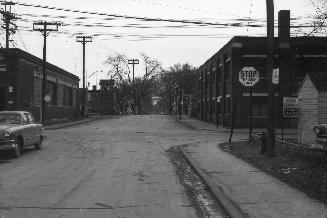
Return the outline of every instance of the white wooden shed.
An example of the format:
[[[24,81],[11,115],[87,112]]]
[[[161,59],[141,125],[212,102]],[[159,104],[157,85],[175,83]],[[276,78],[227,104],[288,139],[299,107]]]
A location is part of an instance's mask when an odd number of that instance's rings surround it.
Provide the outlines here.
[[[299,107],[298,132],[298,138],[299,142],[310,145],[316,140],[316,136],[313,130],[316,123],[322,124],[327,122],[327,72],[314,72],[306,74],[306,75],[298,91]]]

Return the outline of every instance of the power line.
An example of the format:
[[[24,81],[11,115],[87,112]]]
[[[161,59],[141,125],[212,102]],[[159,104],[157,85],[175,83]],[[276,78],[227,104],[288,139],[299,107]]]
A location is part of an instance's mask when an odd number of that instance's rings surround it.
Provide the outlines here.
[[[230,26],[229,25],[228,23],[218,23],[198,21],[186,20],[169,19],[157,18],[142,17],[134,16],[123,15],[104,13],[87,11],[71,9],[56,7],[47,6],[43,5],[31,4],[17,2],[13,2],[16,4],[22,6],[32,7],[46,9],[61,11],[68,12],[78,13],[94,15],[105,16],[119,18],[130,19],[134,19],[144,21],[166,22],[176,23],[184,23],[202,25],[226,26]],[[6,1],[0,1],[1,2],[8,2]]]
[[[93,26],[102,27],[113,27],[142,28],[192,28],[200,28],[199,25],[186,24],[174,25],[151,25],[153,26],[148,25],[144,25],[136,23],[130,23],[119,26],[111,25],[106,24],[108,23],[100,22],[93,22],[93,24],[86,24],[83,22],[77,21],[73,23],[69,23],[65,22],[65,25],[75,25],[73,24],[80,25],[87,25],[91,27]],[[84,18],[78,17],[77,18],[66,16],[61,16],[43,15],[37,14],[39,15],[33,14],[21,14],[21,16],[31,17],[36,18],[50,18],[59,19],[86,20],[87,17],[82,17]],[[225,23],[229,25],[223,26],[203,25],[200,26],[200,27],[209,28],[223,28],[234,27],[236,23]],[[28,21],[30,20],[24,19],[21,20],[29,22]],[[244,21],[244,25],[247,25],[246,21],[245,23]],[[240,21],[236,22],[239,23],[239,22]],[[251,24],[248,25],[251,26]]]
[[[208,10],[196,9],[182,6],[166,4],[155,2],[139,0],[133,0],[131,1],[138,2],[146,4],[157,5],[167,7],[180,9],[193,11],[198,12],[203,12],[213,14],[225,15],[230,16],[242,18],[247,19],[247,17],[245,17],[237,15],[225,13],[213,11]]]

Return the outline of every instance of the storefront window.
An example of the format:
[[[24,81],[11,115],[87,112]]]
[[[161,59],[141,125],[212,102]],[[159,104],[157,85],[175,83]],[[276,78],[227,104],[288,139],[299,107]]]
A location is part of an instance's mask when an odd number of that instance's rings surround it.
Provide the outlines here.
[[[47,83],[47,95],[50,95],[51,98],[49,102],[47,103],[50,105],[56,105],[56,96],[57,98],[56,91],[56,86],[55,82],[49,81]]]

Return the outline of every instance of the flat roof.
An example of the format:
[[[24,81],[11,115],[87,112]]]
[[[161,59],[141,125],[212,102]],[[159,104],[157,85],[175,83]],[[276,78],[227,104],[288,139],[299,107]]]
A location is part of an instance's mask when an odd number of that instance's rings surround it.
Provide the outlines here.
[[[12,55],[16,55],[21,58],[28,60],[41,66],[42,66],[43,62],[43,60],[29,53],[18,48],[8,48],[10,49],[4,48],[0,48],[0,54],[7,55],[5,54]],[[79,77],[59,67],[48,62],[47,63],[47,69],[52,70],[72,79],[78,81],[80,81]]]

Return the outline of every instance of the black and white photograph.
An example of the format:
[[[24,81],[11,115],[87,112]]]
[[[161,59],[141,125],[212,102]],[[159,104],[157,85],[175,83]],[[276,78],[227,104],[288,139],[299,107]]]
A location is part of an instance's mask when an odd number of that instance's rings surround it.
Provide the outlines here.
[[[0,218],[327,218],[327,0],[160,0],[98,0],[90,1],[68,0],[0,0]]]

